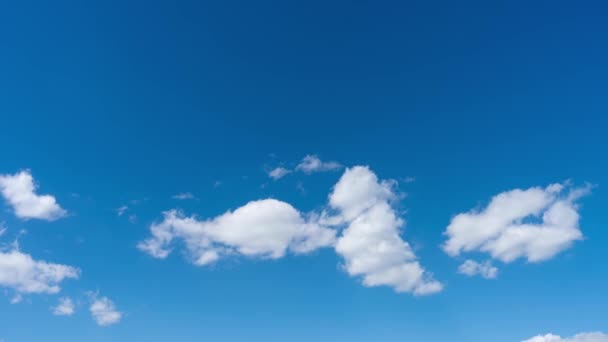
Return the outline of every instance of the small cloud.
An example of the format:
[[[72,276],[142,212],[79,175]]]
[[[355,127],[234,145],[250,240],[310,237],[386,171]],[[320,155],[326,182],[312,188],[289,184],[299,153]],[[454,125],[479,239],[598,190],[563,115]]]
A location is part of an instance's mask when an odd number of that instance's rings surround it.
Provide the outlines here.
[[[137,215],[133,214],[131,214],[130,216],[129,214],[128,221],[133,224],[137,223]]]
[[[58,305],[53,308],[53,314],[57,316],[70,316],[74,314],[75,310],[75,306],[72,300],[68,297],[63,297],[59,299],[59,301]]]
[[[608,342],[608,334],[600,332],[591,332],[589,333],[581,333],[571,337],[563,337],[553,334],[539,335],[527,340],[521,342]]]
[[[412,183],[416,181],[416,178],[414,177],[409,176],[405,177],[401,180],[405,183]]]
[[[213,183],[213,187],[216,188],[220,187],[223,183],[222,181],[217,180]]]
[[[21,294],[17,294],[11,298],[10,303],[11,304],[17,304],[22,302],[23,298]]]
[[[98,298],[96,293],[91,294],[92,302],[89,309],[94,320],[100,326],[107,326],[112,325],[118,323],[122,319],[123,313],[117,310],[114,303],[106,297],[102,297]]]
[[[478,275],[486,279],[496,279],[498,272],[498,268],[494,267],[490,261],[487,261],[483,263],[479,263],[475,261],[471,260],[467,260],[461,265],[460,265],[458,269],[459,273],[469,276],[473,276]]]
[[[299,194],[306,195],[307,192],[305,188],[304,187],[302,182],[297,182],[296,185],[296,189],[301,193]]]
[[[268,172],[268,176],[274,180],[278,180],[291,173],[292,171],[282,167],[278,167]]]
[[[40,219],[49,221],[53,221],[66,216],[68,212],[60,207],[53,195],[40,195],[36,193],[38,187],[29,171],[25,170],[12,175],[0,175],[0,193],[12,207],[16,216],[24,220],[31,219]]]
[[[12,300],[19,303],[20,299],[19,294],[38,293],[54,294],[60,291],[60,283],[65,280],[78,278],[80,273],[80,269],[66,265],[52,263],[45,261],[33,259],[31,255],[21,252],[18,247],[17,243],[14,243],[11,250],[7,251],[0,251],[0,287],[5,287],[14,290],[18,296]]]
[[[116,212],[118,216],[122,216],[128,209],[128,206],[124,205],[116,209]]]
[[[342,168],[341,164],[334,161],[325,162],[320,160],[316,155],[306,155],[302,160],[296,167],[296,170],[309,174],[317,172],[332,171],[337,170]]]
[[[189,192],[184,192],[186,193],[180,193],[173,196],[172,197],[173,199],[182,200],[194,199],[194,195],[193,194]]]

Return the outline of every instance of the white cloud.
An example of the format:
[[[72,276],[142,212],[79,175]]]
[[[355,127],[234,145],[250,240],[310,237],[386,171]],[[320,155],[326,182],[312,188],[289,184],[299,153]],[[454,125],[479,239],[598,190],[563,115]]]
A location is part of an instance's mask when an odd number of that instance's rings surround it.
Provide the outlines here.
[[[67,212],[57,204],[55,197],[48,195],[40,195],[36,194],[37,185],[35,184],[32,176],[29,171],[22,171],[13,175],[0,175],[0,191],[5,199],[13,208],[16,216],[23,219],[30,219],[32,218],[52,221],[67,215]]]
[[[291,173],[292,171],[282,167],[278,167],[268,172],[268,176],[274,180],[278,180]]]
[[[124,215],[129,208],[127,207],[129,206],[124,205],[116,209],[116,212],[118,216],[120,216]]]
[[[75,310],[75,306],[72,300],[68,297],[63,297],[59,299],[59,301],[58,305],[53,308],[53,314],[59,316],[70,316],[74,314]]]
[[[459,214],[453,218],[445,233],[449,237],[443,246],[444,251],[453,257],[465,252],[476,251],[489,253],[492,257],[507,263],[520,258],[525,258],[530,262],[540,262],[551,258],[562,251],[570,247],[572,243],[583,238],[578,225],[579,219],[577,200],[589,192],[590,187],[572,188],[567,184],[553,184],[545,188],[536,187],[525,190],[517,189],[495,195],[486,208]]]
[[[123,313],[117,310],[114,303],[106,297],[97,298],[95,294],[93,297],[93,301],[89,309],[93,318],[99,326],[107,326],[112,325],[118,323],[122,319]]]
[[[11,304],[17,304],[22,302],[23,298],[23,297],[20,293],[17,294],[11,298],[10,303]]]
[[[186,192],[184,193],[180,193],[173,196],[172,197],[173,199],[184,200],[190,199],[194,199],[194,195],[192,193]]]
[[[399,236],[405,221],[398,216],[391,204],[396,198],[393,181],[379,181],[377,177],[368,167],[357,166],[346,170],[329,197],[330,205],[337,212],[337,216],[324,218],[324,222],[346,224],[345,228],[335,247],[337,253],[345,259],[344,268],[349,275],[362,277],[363,286],[388,286],[399,292],[411,292],[417,295],[424,295],[441,291],[443,286],[422,268],[408,243]]]
[[[200,220],[195,217],[187,217],[176,210],[165,212],[163,221],[150,226],[152,237],[138,244],[138,248],[157,258],[166,258],[170,252],[173,240],[182,238],[194,263],[200,266],[213,263],[223,256],[236,255],[276,259],[282,257],[289,251],[296,253],[306,253],[321,247],[329,246],[334,242],[335,231],[321,226],[312,220],[304,217],[297,210],[287,203],[272,199],[267,199],[250,202],[237,209],[211,219]]]
[[[608,335],[603,333],[597,332],[593,332],[591,333],[584,333],[578,334],[572,337],[565,337],[563,338],[559,336],[551,334],[544,335],[540,335],[527,340],[521,342],[608,342]]]
[[[63,280],[71,278],[78,278],[79,274],[79,270],[70,266],[34,260],[30,255],[22,253],[18,250],[12,250],[7,252],[0,252],[0,286],[11,288],[20,293],[48,293],[53,294],[60,291],[59,285]]]
[[[400,236],[404,222],[397,214],[392,204],[398,197],[394,191],[395,181],[379,181],[377,177],[369,168],[360,166],[347,169],[329,197],[330,208],[319,215],[314,213],[304,215],[287,203],[272,199],[253,201],[235,210],[213,218],[202,220],[194,216],[188,217],[176,210],[164,212],[164,219],[150,226],[151,237],[137,244],[139,249],[157,258],[166,258],[171,252],[176,240],[183,241],[192,262],[198,265],[206,265],[214,262],[225,256],[236,255],[274,259],[283,257],[287,252],[304,253],[323,247],[334,246],[337,253],[345,259],[345,271],[352,276],[361,276],[364,286],[389,286],[400,292],[411,292],[418,295],[431,294],[442,290],[442,284],[432,278],[431,274],[423,269],[410,247]],[[336,231],[343,228],[342,236],[336,240]]]
[[[498,273],[498,269],[492,265],[491,261],[487,261],[483,263],[479,263],[475,261],[471,260],[467,260],[459,266],[458,271],[463,274],[470,276],[480,275],[482,277],[488,279],[492,279],[496,278]]]
[[[330,171],[335,170],[342,168],[342,165],[334,161],[325,162],[320,160],[316,155],[306,155],[302,160],[296,167],[296,170],[301,171],[308,174],[316,172]]]

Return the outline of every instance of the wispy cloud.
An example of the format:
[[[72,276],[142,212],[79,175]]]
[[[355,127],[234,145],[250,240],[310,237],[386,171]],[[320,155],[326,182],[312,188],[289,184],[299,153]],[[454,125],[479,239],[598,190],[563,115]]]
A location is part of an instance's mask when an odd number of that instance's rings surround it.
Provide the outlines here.
[[[278,167],[268,172],[268,176],[273,179],[276,180],[280,179],[291,173],[292,173],[292,171],[282,167]]]
[[[302,160],[296,167],[296,170],[303,172],[308,174],[317,172],[332,171],[341,169],[343,167],[340,163],[333,161],[322,161],[318,156],[314,155],[306,155]]]
[[[194,199],[195,198],[193,194],[189,192],[183,192],[185,193],[180,193],[173,196],[172,197],[173,199],[182,200]]]
[[[124,215],[129,208],[128,206],[124,205],[115,210],[118,216],[120,216]]]

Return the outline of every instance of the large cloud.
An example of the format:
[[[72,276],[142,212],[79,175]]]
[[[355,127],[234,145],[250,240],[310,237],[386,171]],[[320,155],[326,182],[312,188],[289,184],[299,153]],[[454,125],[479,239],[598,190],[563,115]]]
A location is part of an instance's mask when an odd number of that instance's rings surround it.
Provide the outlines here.
[[[486,208],[456,215],[447,228],[445,234],[449,237],[443,246],[444,251],[453,257],[465,252],[484,252],[499,260],[508,263],[522,257],[531,262],[540,262],[551,258],[562,251],[570,247],[572,243],[583,238],[579,228],[578,199],[589,192],[589,187],[574,188],[567,184],[553,184],[545,188],[535,187],[525,190],[517,189],[501,193],[493,197]]]
[[[409,292],[419,295],[441,292],[442,284],[434,280],[431,275],[423,269],[410,247],[400,236],[404,222],[397,214],[392,204],[397,198],[394,192],[395,181],[379,181],[376,175],[367,167],[358,166],[347,170],[335,186],[329,197],[329,207],[320,215],[313,214],[303,215],[287,203],[272,199],[253,201],[237,209],[211,219],[201,220],[193,216],[189,218],[176,209],[164,212],[164,219],[150,226],[151,237],[138,244],[139,249],[157,258],[166,258],[171,252],[176,240],[183,241],[193,262],[198,265],[206,265],[228,255],[242,255],[250,257],[280,258],[288,252],[305,253],[324,247],[334,246],[337,253],[344,258],[344,268],[349,275],[361,277],[364,286],[389,286],[399,292]],[[341,236],[336,240],[336,231],[343,229]]]
[[[13,208],[16,216],[23,219],[40,219],[52,221],[64,216],[68,213],[59,206],[54,196],[48,195],[40,195],[36,194],[36,185],[29,171],[22,171],[13,175],[0,175],[0,191],[2,195]]]
[[[393,190],[394,182],[388,181],[379,181],[376,175],[367,167],[358,166],[346,170],[330,195],[330,206],[337,212],[336,216],[329,218],[329,222],[346,224],[345,228],[335,247],[337,253],[345,259],[344,268],[349,275],[362,277],[362,281],[365,286],[390,286],[398,292],[411,292],[418,295],[431,294],[442,290],[442,284],[434,280],[430,274],[423,269],[407,242],[402,239],[400,235],[404,222],[397,214],[391,203],[396,197]]]
[[[312,220],[304,217],[288,203],[271,199],[250,202],[235,210],[211,219],[200,220],[195,217],[187,217],[176,210],[165,212],[163,221],[150,226],[152,237],[140,243],[138,247],[156,258],[165,258],[171,251],[172,242],[176,239],[183,239],[194,263],[198,265],[210,264],[223,256],[237,254],[250,257],[281,258],[289,251],[296,253],[306,253],[321,247],[330,246],[335,240],[335,231],[321,226]]]
[[[608,335],[598,332],[594,332],[592,333],[584,333],[578,334],[572,337],[565,337],[563,338],[559,336],[551,334],[544,335],[540,335],[527,340],[521,342],[608,342]]]
[[[70,266],[35,260],[29,255],[16,250],[5,252],[0,252],[0,286],[11,288],[19,293],[49,293],[53,294],[60,291],[59,284],[64,280],[70,278],[78,278],[79,274],[79,270]]]

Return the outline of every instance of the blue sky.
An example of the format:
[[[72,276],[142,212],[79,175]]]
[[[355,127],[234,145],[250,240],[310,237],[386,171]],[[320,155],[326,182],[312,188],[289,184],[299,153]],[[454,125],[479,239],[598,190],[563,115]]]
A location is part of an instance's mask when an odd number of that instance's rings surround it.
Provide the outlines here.
[[[608,341],[608,269],[605,264],[608,125],[605,81],[608,77],[606,4],[599,1],[568,2],[480,1],[451,2],[281,1],[160,2],[156,1],[44,2],[24,1],[0,4],[0,195],[0,342],[41,341],[288,341],[525,341]]]

